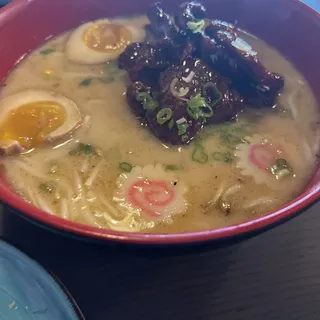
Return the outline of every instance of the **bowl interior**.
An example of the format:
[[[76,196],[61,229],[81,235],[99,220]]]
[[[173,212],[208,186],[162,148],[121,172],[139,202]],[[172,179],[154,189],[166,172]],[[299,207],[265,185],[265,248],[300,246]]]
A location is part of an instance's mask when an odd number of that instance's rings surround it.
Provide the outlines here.
[[[208,11],[210,17],[237,23],[239,27],[248,31],[262,39],[277,49],[291,61],[304,76],[309,83],[317,100],[320,101],[320,92],[317,88],[320,81],[320,67],[317,63],[320,50],[320,42],[315,40],[320,38],[320,18],[318,14],[296,0],[202,0]],[[115,1],[107,0],[17,0],[0,11],[0,85],[18,62],[29,52],[38,46],[47,39],[84,22],[102,17],[109,17],[142,14],[150,4],[150,0],[139,0],[133,1],[119,0]],[[10,188],[7,182],[1,176],[0,183],[0,199],[9,204],[28,217],[51,227],[85,236],[104,239],[114,239],[127,242],[148,243],[177,243],[196,242],[224,238],[258,230],[279,222],[295,214],[319,198],[320,190],[320,172],[319,167],[315,173],[302,194],[296,199],[277,211],[238,225],[215,230],[181,234],[174,234],[166,236],[116,232],[88,227],[54,217],[47,214],[21,200]],[[170,11],[180,4],[179,0],[164,0],[164,6]]]

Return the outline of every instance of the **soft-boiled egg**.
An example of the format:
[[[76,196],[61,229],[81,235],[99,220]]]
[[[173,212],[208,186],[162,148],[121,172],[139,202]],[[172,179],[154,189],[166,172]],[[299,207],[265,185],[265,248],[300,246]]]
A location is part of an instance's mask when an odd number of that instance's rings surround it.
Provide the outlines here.
[[[70,36],[66,46],[66,53],[69,60],[79,63],[92,64],[97,64],[114,60],[121,54],[130,43],[143,41],[145,37],[145,32],[143,28],[127,24],[123,24],[123,20],[113,20],[104,19],[84,24],[75,29]]]
[[[39,147],[47,143],[60,141],[69,137],[74,130],[81,125],[82,117],[77,105],[72,101],[56,93],[47,91],[32,90],[28,90],[7,97],[0,100],[0,154],[11,154],[34,148]]]

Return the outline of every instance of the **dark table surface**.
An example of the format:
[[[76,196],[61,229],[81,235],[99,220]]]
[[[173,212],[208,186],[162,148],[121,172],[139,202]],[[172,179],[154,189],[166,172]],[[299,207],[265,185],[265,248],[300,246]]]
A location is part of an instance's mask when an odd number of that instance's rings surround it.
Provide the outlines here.
[[[91,245],[62,237],[41,229],[6,211],[0,214],[0,236],[17,246],[59,277],[72,293],[88,320],[105,320],[150,319],[155,320],[188,319],[249,320],[253,319],[266,320],[316,320],[320,319],[320,216],[320,203],[301,215],[283,225],[247,241],[228,247],[200,252],[196,250],[190,253],[139,250],[135,248],[123,248]],[[318,0],[306,0],[308,4],[317,5]]]

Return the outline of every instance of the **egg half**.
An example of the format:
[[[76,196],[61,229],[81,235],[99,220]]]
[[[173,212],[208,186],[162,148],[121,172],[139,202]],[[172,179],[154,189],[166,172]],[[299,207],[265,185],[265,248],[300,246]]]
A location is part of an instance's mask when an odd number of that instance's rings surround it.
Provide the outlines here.
[[[143,41],[145,37],[145,32],[143,28],[124,23],[123,20],[113,20],[103,19],[81,25],[73,31],[68,40],[66,46],[66,54],[69,60],[77,63],[92,64],[97,64],[117,59],[118,57],[130,43]]]
[[[34,90],[28,90],[13,95],[0,100],[0,154],[11,154],[38,147],[51,142],[56,142],[68,138],[73,131],[81,125],[82,119],[81,114],[76,104],[65,97],[53,92]]]

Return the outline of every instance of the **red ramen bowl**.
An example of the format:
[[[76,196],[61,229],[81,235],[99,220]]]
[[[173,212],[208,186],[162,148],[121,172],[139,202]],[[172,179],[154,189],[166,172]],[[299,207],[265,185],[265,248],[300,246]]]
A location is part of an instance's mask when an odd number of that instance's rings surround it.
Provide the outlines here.
[[[320,101],[320,65],[318,61],[320,54],[320,16],[310,8],[295,0],[202,0],[210,15],[215,18],[232,22],[237,21],[239,27],[253,33],[277,49],[292,62],[308,81],[318,101]],[[102,17],[122,16],[145,13],[151,0],[119,0],[115,1],[107,0],[15,0],[0,11],[0,84],[3,83],[8,74],[25,55],[49,38],[89,20],[93,20]],[[300,196],[276,211],[268,213],[264,216],[232,226],[205,231],[166,235],[156,234],[132,233],[110,231],[75,223],[48,214],[23,201],[10,187],[2,176],[0,182],[0,199],[20,215],[42,226],[65,234],[96,241],[112,241],[135,244],[171,245],[176,244],[198,243],[239,238],[261,232],[285,221],[304,211],[308,207],[320,198],[320,168],[318,168]],[[165,0],[164,5],[169,10],[178,5],[180,0]]]

